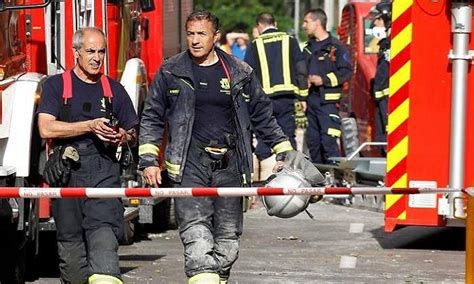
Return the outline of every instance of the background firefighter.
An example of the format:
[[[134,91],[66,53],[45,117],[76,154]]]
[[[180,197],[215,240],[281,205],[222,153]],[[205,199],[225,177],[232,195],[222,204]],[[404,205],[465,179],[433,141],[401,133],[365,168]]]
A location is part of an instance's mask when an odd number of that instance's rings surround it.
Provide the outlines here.
[[[314,163],[329,163],[329,157],[339,157],[340,153],[338,139],[341,135],[339,109],[338,102],[341,100],[343,84],[351,79],[352,73],[352,68],[350,55],[345,46],[337,39],[331,36],[326,30],[327,17],[325,12],[321,9],[311,9],[305,13],[303,26],[309,38],[303,52],[308,68],[308,84],[310,85],[308,99],[308,111],[307,115],[308,121],[308,125],[306,135],[306,139],[310,154],[311,161]]]
[[[376,141],[381,142],[387,142],[387,124],[388,108],[389,86],[389,80],[390,76],[389,72],[390,62],[390,42],[391,20],[391,1],[383,1],[375,5],[369,16],[373,17],[372,28],[373,36],[379,39],[378,45],[379,47],[377,64],[375,76],[373,80],[373,95],[375,99],[376,107],[375,125],[376,137]],[[381,153],[384,157],[386,154],[386,150],[384,146]]]
[[[289,137],[292,146],[296,149],[295,133],[296,127],[294,114],[295,112],[294,100],[298,98],[302,100],[303,109],[306,109],[307,85],[306,68],[298,42],[295,38],[284,32],[278,31],[276,21],[272,14],[268,13],[261,13],[256,18],[256,25],[259,35],[248,47],[245,60],[254,70],[262,85],[264,91],[272,102],[273,112],[278,124],[282,129],[285,135]],[[260,161],[267,159],[273,154],[271,150],[264,142],[259,142],[256,147],[255,154]]]

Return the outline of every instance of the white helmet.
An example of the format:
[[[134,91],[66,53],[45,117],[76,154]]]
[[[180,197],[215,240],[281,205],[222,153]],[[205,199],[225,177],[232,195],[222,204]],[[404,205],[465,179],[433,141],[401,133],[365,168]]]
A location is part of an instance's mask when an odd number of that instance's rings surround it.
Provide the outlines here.
[[[306,209],[310,199],[310,195],[279,195],[275,196],[263,196],[262,199],[268,215],[283,218],[290,218],[295,216]],[[282,170],[270,176],[267,180],[266,187],[285,188],[285,187],[290,188],[311,187],[310,183],[304,179],[302,175],[298,170],[294,170],[284,167]]]

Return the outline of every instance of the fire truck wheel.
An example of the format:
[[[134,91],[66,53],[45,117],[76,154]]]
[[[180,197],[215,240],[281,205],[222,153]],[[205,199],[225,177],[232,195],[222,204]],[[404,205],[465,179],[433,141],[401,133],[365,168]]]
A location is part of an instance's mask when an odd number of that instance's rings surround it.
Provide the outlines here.
[[[356,119],[353,117],[346,117],[341,119],[341,128],[342,132],[341,141],[345,155],[348,156],[352,153],[358,148],[360,143],[359,143],[357,123]]]

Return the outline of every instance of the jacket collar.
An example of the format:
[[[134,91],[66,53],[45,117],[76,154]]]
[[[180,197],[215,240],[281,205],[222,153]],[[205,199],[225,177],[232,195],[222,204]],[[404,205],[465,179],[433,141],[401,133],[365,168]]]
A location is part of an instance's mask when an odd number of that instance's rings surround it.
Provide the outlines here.
[[[276,32],[278,32],[278,29],[275,27],[270,27],[266,29],[262,32],[262,34],[266,34]]]
[[[319,44],[320,45],[322,49],[326,48],[327,46],[333,44],[334,40],[334,37],[329,33],[329,37],[321,41],[316,41],[316,39],[314,38],[309,39],[306,43],[305,47],[309,47],[311,49],[315,46]]]
[[[242,61],[234,57],[229,55],[216,46],[215,50],[220,60],[225,64],[229,73],[231,81],[231,87],[235,85],[243,80],[250,75],[252,71],[251,67]],[[191,56],[188,50],[180,53],[167,60],[163,65],[163,69],[169,72],[178,77],[187,78],[193,81],[192,65],[192,61]]]

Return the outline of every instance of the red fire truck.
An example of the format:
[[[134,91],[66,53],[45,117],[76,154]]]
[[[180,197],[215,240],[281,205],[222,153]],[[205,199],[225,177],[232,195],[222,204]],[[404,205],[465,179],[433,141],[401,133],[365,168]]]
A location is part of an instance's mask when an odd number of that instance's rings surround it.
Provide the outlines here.
[[[400,188],[414,187],[453,188],[460,189],[472,186],[474,181],[473,161],[474,129],[468,125],[473,120],[474,101],[468,94],[474,83],[474,75],[471,68],[474,43],[470,37],[473,22],[472,13],[473,1],[452,1],[446,0],[432,1],[392,0],[391,52],[387,158],[382,163],[384,171],[382,175],[374,175],[373,163],[378,158],[354,158],[351,162],[346,160],[342,170],[346,175],[341,178],[347,185],[356,186],[374,177],[378,183]],[[355,74],[346,97],[341,107],[345,114],[356,119],[360,142],[373,141],[373,102],[369,93],[370,80],[373,76],[376,58],[372,48],[371,37],[368,28],[370,22],[364,18],[375,3],[371,1],[350,1],[343,10],[341,25],[339,31],[342,40],[348,44],[356,64]],[[404,226],[464,226],[466,197],[460,192],[453,194],[402,195],[389,195],[385,197],[385,230],[389,232]],[[368,149],[363,156],[369,156],[372,149]]]
[[[107,37],[108,51],[103,72],[120,81],[129,94],[137,113],[141,111],[140,107],[146,93],[147,86],[164,58],[175,54],[180,51],[183,39],[182,29],[183,15],[187,15],[192,9],[192,1],[166,0],[131,0],[127,1],[105,0],[69,0],[65,1],[43,0],[0,0],[0,178],[3,186],[43,186],[41,175],[46,158],[46,143],[39,138],[34,115],[42,84],[48,75],[61,73],[74,66],[72,46],[72,36],[75,30],[87,26],[95,26],[104,30]],[[49,199],[0,199],[0,283],[5,275],[4,269],[10,268],[14,273],[15,281],[23,282],[27,262],[35,259],[40,243],[40,232],[55,230],[54,223],[51,217]],[[164,213],[162,203],[155,199],[126,199],[125,204],[139,209],[126,210],[129,237],[132,237],[133,224],[131,219],[136,217],[143,223],[156,222],[157,213]],[[122,177],[124,186],[132,186],[139,181],[133,161],[128,168],[124,169]],[[126,148],[117,154],[124,156]],[[169,199],[165,202],[169,210]]]

